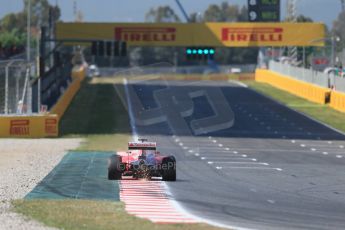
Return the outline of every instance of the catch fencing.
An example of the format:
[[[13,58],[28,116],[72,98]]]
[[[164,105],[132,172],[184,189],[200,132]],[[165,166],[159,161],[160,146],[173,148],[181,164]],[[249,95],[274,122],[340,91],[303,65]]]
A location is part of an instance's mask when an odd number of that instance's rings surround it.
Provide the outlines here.
[[[24,60],[10,60],[6,61],[0,62],[0,114],[16,114],[31,113],[32,109],[31,105],[32,97],[32,91],[30,81],[30,76],[32,75],[32,71],[34,71],[34,64],[32,63],[27,64]]]
[[[47,68],[43,76],[37,77],[37,72],[36,63],[28,63],[24,60],[9,60],[0,62],[0,116],[9,115],[28,115],[47,112],[53,107],[60,97],[71,83],[72,81],[71,73],[73,65],[71,64],[72,54],[59,52],[54,54],[54,61],[52,66]]]
[[[310,83],[326,88],[330,88],[334,89],[338,91],[345,92],[345,78],[343,77],[337,76],[331,73],[329,74],[321,72],[303,68],[291,66],[291,65],[284,63],[277,62],[273,61],[269,61],[269,68],[270,70],[290,77],[296,79],[306,82]]]

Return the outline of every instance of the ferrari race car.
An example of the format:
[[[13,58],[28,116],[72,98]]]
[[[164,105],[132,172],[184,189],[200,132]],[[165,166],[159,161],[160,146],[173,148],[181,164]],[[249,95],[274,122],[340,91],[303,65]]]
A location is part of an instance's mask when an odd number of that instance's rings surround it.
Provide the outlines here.
[[[109,158],[108,167],[108,180],[119,180],[125,177],[131,177],[135,179],[143,178],[150,179],[153,177],[161,177],[163,181],[176,181],[176,162],[175,157],[171,155],[167,156],[162,155],[156,148],[157,146],[155,142],[148,142],[147,139],[139,139],[138,142],[128,142],[128,152],[120,152],[115,155],[113,155]]]

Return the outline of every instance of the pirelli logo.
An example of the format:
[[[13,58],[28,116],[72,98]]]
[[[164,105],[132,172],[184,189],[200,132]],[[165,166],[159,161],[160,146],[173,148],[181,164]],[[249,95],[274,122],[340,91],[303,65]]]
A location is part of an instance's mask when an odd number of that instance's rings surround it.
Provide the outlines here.
[[[30,121],[26,119],[22,119],[18,120],[14,120],[10,121],[10,135],[23,136],[30,135],[30,129],[29,127]]]
[[[116,27],[115,30],[115,40],[118,40],[130,42],[171,42],[176,40],[176,28],[172,27]]]
[[[58,130],[57,129],[57,119],[55,119],[49,118],[51,119],[46,119],[45,122],[45,133],[48,134],[57,134]]]
[[[235,28],[222,28],[221,37],[222,41],[243,42],[282,42],[283,40],[283,28],[275,27],[252,28],[240,28],[233,27]]]

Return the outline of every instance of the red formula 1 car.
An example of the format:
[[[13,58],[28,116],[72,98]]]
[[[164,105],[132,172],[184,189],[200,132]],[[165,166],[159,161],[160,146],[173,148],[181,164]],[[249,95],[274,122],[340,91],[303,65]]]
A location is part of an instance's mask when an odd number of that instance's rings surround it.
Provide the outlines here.
[[[143,178],[149,179],[152,177],[161,177],[163,181],[176,181],[176,161],[174,156],[165,156],[155,149],[157,146],[155,142],[149,142],[145,139],[139,139],[139,142],[128,142],[128,152],[119,152],[115,155],[113,155],[109,158],[108,171],[108,180],[119,180],[125,177],[132,177],[136,179]]]

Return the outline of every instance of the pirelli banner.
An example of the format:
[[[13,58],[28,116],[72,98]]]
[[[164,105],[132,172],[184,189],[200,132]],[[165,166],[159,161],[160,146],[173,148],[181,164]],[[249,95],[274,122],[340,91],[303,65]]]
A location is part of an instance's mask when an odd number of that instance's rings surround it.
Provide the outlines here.
[[[129,46],[193,46],[234,47],[293,46],[324,46],[325,28],[324,24],[318,23],[188,23],[183,24],[181,23],[58,23],[56,29],[56,39],[97,40],[120,40],[127,41]]]
[[[27,116],[0,117],[0,137],[10,137],[31,138],[54,137],[58,136],[58,119],[57,115],[53,115],[45,114],[47,115]]]

